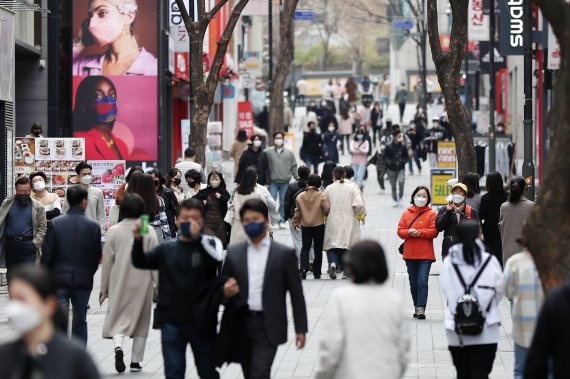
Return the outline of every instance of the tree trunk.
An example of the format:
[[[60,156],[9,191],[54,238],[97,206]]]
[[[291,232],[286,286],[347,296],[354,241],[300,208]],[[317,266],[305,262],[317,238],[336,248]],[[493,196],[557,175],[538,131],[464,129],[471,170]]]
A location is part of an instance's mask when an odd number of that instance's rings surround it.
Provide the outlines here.
[[[249,0],[240,0],[234,3],[230,15],[220,38],[216,41],[217,47],[215,55],[213,59],[208,77],[204,80],[204,73],[202,61],[202,48],[205,35],[209,24],[221,8],[227,4],[229,0],[220,0],[213,6],[209,12],[205,12],[205,0],[198,1],[198,20],[194,21],[190,16],[182,0],[175,0],[180,12],[189,36],[190,56],[190,72],[193,95],[189,107],[189,113],[193,115],[191,122],[190,146],[196,150],[196,160],[205,165],[207,138],[207,125],[219,77],[224,61],[226,52],[234,30],[242,12]]]
[[[549,125],[551,129],[550,149],[537,201],[523,231],[523,238],[536,262],[543,286],[547,292],[570,278],[570,215],[567,211],[570,207],[570,188],[566,173],[570,164],[570,155],[567,150],[570,145],[570,97],[567,90],[570,86],[569,60],[570,56],[570,6],[563,0],[535,0],[541,9],[544,16],[550,23],[560,43],[561,53],[561,67],[556,82],[554,102],[549,114]]]
[[[444,96],[449,120],[456,143],[458,165],[459,167],[458,178],[462,178],[469,172],[476,172],[476,157],[470,119],[460,97],[459,82],[462,60],[467,41],[467,24],[468,0],[450,0],[453,20],[449,52],[443,52],[439,40],[437,0],[428,0],[428,28],[429,40],[439,82]]]
[[[271,137],[275,131],[283,131],[284,107],[284,99],[283,94],[285,87],[285,81],[287,77],[294,58],[293,48],[294,38],[293,29],[294,23],[293,19],[298,2],[298,0],[287,0],[283,6],[280,28],[280,35],[279,54],[274,76],[270,92],[269,121],[269,134]]]
[[[427,58],[426,54],[427,46],[427,30],[425,29],[425,25],[423,25],[421,35],[420,45],[421,55],[420,75],[422,86],[422,92],[420,96],[420,105],[425,109],[427,114],[427,102],[428,98],[427,83]]]

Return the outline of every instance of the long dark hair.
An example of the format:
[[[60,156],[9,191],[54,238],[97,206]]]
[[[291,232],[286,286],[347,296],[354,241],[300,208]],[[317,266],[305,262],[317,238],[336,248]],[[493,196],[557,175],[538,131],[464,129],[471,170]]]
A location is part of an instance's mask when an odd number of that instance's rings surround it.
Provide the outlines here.
[[[480,226],[478,222],[473,220],[462,220],[458,226],[455,234],[458,242],[462,244],[463,256],[466,263],[473,266],[475,262],[481,260],[481,251],[476,242],[480,235]]]
[[[107,82],[115,91],[117,93],[114,83],[108,78],[104,76],[88,76],[83,78],[77,88],[75,98],[75,105],[73,111],[73,127],[74,131],[88,131],[96,125],[101,123],[97,120],[97,114],[93,108],[94,98],[93,93],[98,84],[102,82]]]
[[[68,314],[61,305],[57,301],[57,286],[52,274],[43,267],[36,267],[32,265],[24,265],[12,270],[15,272],[11,274],[9,282],[11,283],[15,280],[19,280],[24,282],[30,286],[35,290],[42,300],[46,301],[51,296],[58,305],[56,310],[52,317],[52,321],[56,330],[63,332],[67,332],[68,322]]]
[[[165,183],[166,188],[172,188],[173,181],[178,173],[180,173],[180,170],[177,168],[171,168],[168,172],[166,178],[166,185]]]
[[[325,188],[331,184],[333,183],[333,171],[337,165],[334,161],[328,161],[324,163],[321,173],[321,177],[323,181],[323,187]]]
[[[258,175],[257,170],[251,166],[247,168],[242,176],[237,192],[242,195],[247,195],[252,193],[255,189]]]
[[[208,184],[208,188],[211,188],[210,183],[210,181],[211,177],[215,175],[219,177],[220,179],[220,184],[219,188],[224,190],[228,187],[227,186],[225,182],[223,174],[219,171],[218,171],[215,170],[210,172],[207,178]]]
[[[467,198],[472,198],[477,194],[481,193],[480,186],[480,177],[477,173],[469,172],[464,177],[462,181],[467,187],[468,189],[467,194]]]
[[[128,183],[129,182],[131,177],[134,174],[132,173],[139,172],[144,173],[144,171],[141,166],[135,166],[131,167],[128,173],[125,178],[126,183]]]
[[[519,202],[526,188],[526,183],[524,178],[520,177],[516,177],[511,180],[510,187],[510,191],[509,202],[513,204],[515,204]]]
[[[490,193],[502,193],[506,192],[504,188],[503,180],[502,176],[499,172],[495,171],[492,171],[487,174],[486,183],[487,191]]]
[[[137,173],[133,173],[127,189],[127,193],[135,193],[142,197],[145,204],[145,214],[153,217],[159,213],[160,209],[160,205],[153,179],[149,174]]]

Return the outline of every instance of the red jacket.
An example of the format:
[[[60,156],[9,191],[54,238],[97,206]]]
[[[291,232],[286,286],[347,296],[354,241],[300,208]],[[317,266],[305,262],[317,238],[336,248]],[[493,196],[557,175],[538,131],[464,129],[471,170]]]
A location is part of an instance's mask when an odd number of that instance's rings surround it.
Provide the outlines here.
[[[436,213],[428,207],[418,208],[412,204],[402,215],[398,227],[398,233],[399,237],[405,240],[403,258],[405,260],[430,260],[435,261],[435,256],[433,244],[433,240],[439,235],[435,225],[436,219]],[[413,220],[418,216],[418,212],[424,212],[413,224],[412,228],[420,232],[421,236],[417,238],[413,237],[408,233],[409,227]]]

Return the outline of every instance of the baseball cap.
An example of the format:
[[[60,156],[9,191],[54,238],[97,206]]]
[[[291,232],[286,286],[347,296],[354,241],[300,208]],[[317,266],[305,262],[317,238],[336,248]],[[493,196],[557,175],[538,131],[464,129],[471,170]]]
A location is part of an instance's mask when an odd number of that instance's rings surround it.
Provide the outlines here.
[[[462,189],[466,194],[468,191],[467,186],[465,184],[461,183],[458,183],[454,185],[453,184],[452,191],[457,188],[458,188]]]

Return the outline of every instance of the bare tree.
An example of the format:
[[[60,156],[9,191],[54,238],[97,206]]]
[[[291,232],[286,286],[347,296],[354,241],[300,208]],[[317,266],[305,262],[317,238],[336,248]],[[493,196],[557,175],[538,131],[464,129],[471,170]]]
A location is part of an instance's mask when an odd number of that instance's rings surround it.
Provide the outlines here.
[[[227,49],[235,27],[242,12],[249,0],[239,0],[233,8],[222,35],[216,43],[217,47],[208,76],[204,79],[204,72],[202,60],[202,48],[207,30],[209,24],[223,6],[227,4],[229,0],[219,0],[207,13],[205,9],[205,0],[198,0],[196,21],[190,17],[183,0],[176,0],[189,37],[190,49],[190,78],[194,96],[189,105],[192,117],[191,124],[190,146],[195,148],[198,161],[205,162],[207,127],[210,111],[214,100],[214,96]]]
[[[439,33],[437,0],[428,0],[427,19],[430,46],[439,82],[442,88],[448,115],[456,145],[459,170],[458,177],[462,178],[467,172],[476,172],[476,157],[472,132],[469,115],[461,100],[459,82],[461,66],[467,41],[467,30],[468,0],[450,0],[453,21],[451,33],[450,47],[448,53],[442,50]]]
[[[567,90],[570,86],[570,69],[569,65],[570,53],[570,5],[564,0],[534,0],[541,10],[543,15],[549,22],[560,44],[561,54],[561,67],[556,80],[554,102],[549,114],[549,123],[552,134],[550,139],[551,143],[543,180],[538,199],[524,229],[524,239],[536,262],[544,288],[548,291],[570,278],[570,256],[569,252],[570,240],[570,216],[567,211],[570,206],[570,188],[565,174],[570,164],[570,156],[567,151],[570,144],[570,97]]]
[[[321,0],[316,1],[314,0],[309,3],[316,9],[317,17],[314,24],[317,28],[321,42],[321,46],[322,48],[319,67],[321,71],[325,71],[329,65],[331,56],[330,45],[332,36],[336,33],[340,17],[340,12],[337,11],[337,0]]]
[[[284,93],[285,82],[294,58],[294,16],[299,0],[286,0],[283,5],[280,26],[279,54],[274,76],[270,90],[269,125],[269,134],[271,135],[276,131],[283,131],[284,105],[283,91]]]
[[[405,4],[409,10],[414,22],[414,33],[410,30],[404,30],[405,35],[412,39],[416,45],[418,59],[419,75],[421,83],[421,90],[419,103],[425,110],[428,97],[427,86],[427,39],[428,31],[426,19],[426,9],[424,0],[355,0],[354,5],[356,9],[375,17],[378,21],[392,24],[394,20],[403,18],[407,16],[402,9]],[[387,14],[380,13],[376,10],[387,8]]]

